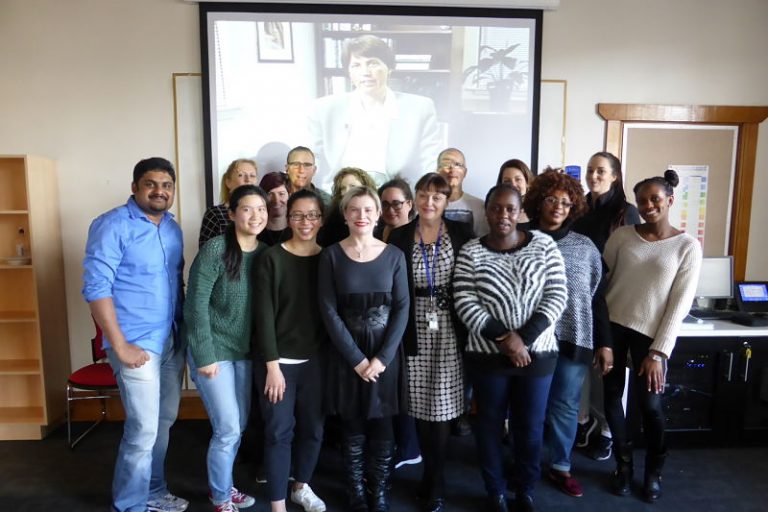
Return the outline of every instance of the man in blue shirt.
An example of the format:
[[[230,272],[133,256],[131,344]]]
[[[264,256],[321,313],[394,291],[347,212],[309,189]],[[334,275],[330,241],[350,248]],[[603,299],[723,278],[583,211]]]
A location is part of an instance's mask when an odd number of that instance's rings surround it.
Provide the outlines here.
[[[170,494],[165,480],[164,467],[170,428],[176,418],[180,399],[185,350],[178,337],[178,323],[181,318],[183,247],[181,230],[168,210],[173,204],[175,188],[175,172],[170,161],[156,157],[140,161],[133,170],[132,195],[125,204],[101,215],[90,225],[84,261],[84,281],[83,294],[97,323],[102,327],[109,360],[117,379],[126,416],[124,431],[117,458],[112,488],[112,511],[147,511],[180,512],[188,508],[188,501]]]

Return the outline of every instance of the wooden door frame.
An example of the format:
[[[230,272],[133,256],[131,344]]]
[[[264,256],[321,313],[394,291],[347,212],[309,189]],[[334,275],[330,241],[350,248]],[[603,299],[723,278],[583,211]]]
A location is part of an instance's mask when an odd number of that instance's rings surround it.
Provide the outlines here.
[[[605,150],[616,155],[622,155],[625,123],[641,123],[700,124],[737,126],[738,131],[732,205],[732,212],[729,237],[729,253],[734,257],[734,279],[738,281],[745,279],[751,213],[758,131],[758,125],[768,117],[768,106],[730,106],[631,104],[601,103],[597,105],[597,113],[606,121],[605,140],[604,144]]]

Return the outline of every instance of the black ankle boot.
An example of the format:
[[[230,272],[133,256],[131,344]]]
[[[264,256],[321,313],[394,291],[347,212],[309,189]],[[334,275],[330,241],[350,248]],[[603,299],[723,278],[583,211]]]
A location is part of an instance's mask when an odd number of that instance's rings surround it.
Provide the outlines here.
[[[612,477],[612,489],[613,493],[619,496],[628,496],[631,492],[631,485],[633,477],[633,462],[632,447],[631,443],[626,443],[621,445],[615,444],[614,454],[617,464],[616,470]]]
[[[364,458],[365,436],[361,435],[345,437],[342,442],[342,453],[346,474],[349,509],[353,512],[368,512],[368,508],[365,488],[363,480],[364,474]]]
[[[370,496],[369,509],[372,512],[388,512],[390,507],[388,488],[389,477],[392,469],[394,452],[394,441],[370,441],[368,447],[368,483]]]
[[[661,474],[666,457],[666,452],[658,454],[647,453],[645,470],[643,491],[645,500],[649,502],[654,502],[660,498],[662,493]]]

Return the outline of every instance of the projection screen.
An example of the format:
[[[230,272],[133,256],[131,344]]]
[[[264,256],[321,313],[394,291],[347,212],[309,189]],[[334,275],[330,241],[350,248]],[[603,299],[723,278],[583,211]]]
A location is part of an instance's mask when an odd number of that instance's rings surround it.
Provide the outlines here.
[[[439,150],[454,146],[465,153],[468,171],[464,189],[481,197],[494,184],[501,162],[517,157],[536,169],[542,11],[489,9],[249,4],[200,4],[207,173],[206,198],[209,205],[218,201],[220,178],[233,158],[256,159],[260,173],[284,170],[288,149],[298,145],[310,147],[316,155],[315,185],[330,191],[333,176],[341,167],[352,166],[366,169],[378,183],[398,175],[413,184],[425,172],[435,170]]]

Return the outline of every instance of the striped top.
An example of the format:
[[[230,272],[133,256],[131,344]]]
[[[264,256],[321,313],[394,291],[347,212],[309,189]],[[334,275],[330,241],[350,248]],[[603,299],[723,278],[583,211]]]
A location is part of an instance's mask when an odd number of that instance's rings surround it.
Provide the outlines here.
[[[558,346],[555,336],[555,324],[560,317],[567,302],[566,274],[563,258],[552,238],[538,231],[532,231],[528,243],[511,251],[496,251],[487,246],[482,239],[476,239],[464,245],[458,257],[454,272],[454,294],[457,313],[470,332],[465,352],[480,354],[500,354],[495,338],[512,330],[516,330],[528,347],[532,356],[545,357],[557,354]]]

